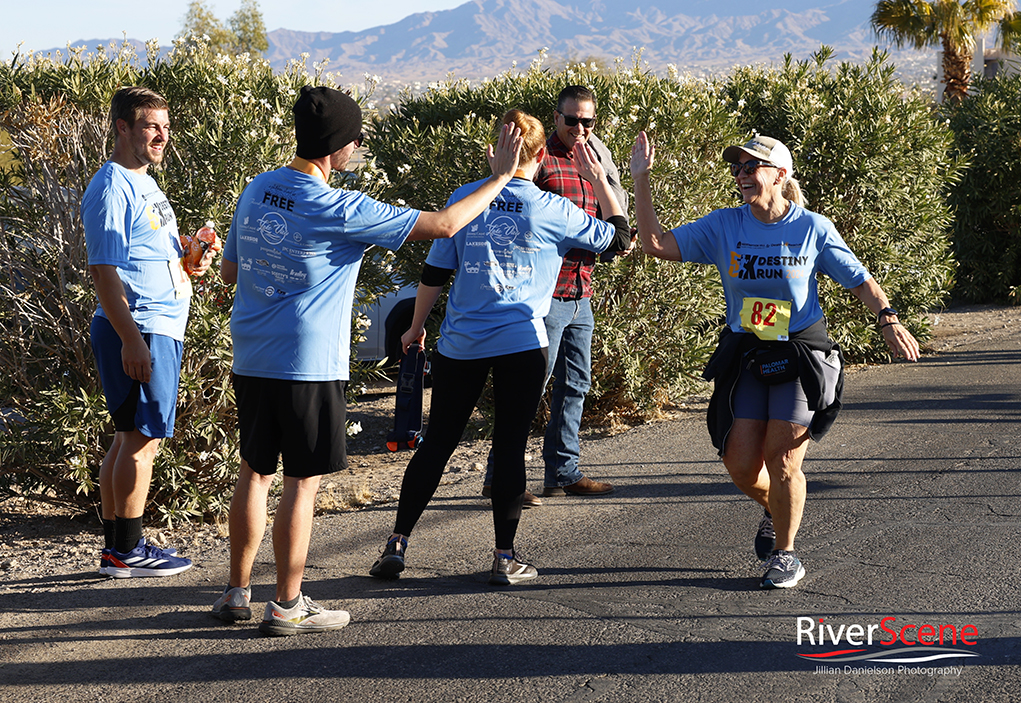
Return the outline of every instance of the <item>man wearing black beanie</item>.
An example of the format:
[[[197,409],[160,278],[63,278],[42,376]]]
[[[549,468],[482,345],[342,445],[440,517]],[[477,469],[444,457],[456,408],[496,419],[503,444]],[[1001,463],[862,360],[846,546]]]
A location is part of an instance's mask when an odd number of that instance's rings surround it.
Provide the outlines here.
[[[284,488],[275,514],[273,540],[277,572],[275,598],[267,603],[259,630],[272,636],[336,630],[350,622],[347,611],[325,609],[300,592],[310,538],[314,503],[322,475],[347,468],[345,384],[349,377],[350,324],[355,282],[365,249],[374,245],[396,250],[405,242],[450,237],[484,211],[515,174],[521,142],[520,129],[504,126],[496,146],[486,150],[493,174],[477,191],[435,213],[387,205],[358,192],[329,187],[330,172],[344,170],[362,139],[361,109],[349,95],[327,87],[304,87],[294,107],[297,155],[287,166],[256,176],[240,196],[224,250],[221,275],[226,283],[237,284],[231,322],[234,382],[240,437],[241,465],[229,517],[231,556],[229,583],[213,607],[213,615],[228,622],[251,619],[251,572],[266,526],[266,502],[282,455]]]

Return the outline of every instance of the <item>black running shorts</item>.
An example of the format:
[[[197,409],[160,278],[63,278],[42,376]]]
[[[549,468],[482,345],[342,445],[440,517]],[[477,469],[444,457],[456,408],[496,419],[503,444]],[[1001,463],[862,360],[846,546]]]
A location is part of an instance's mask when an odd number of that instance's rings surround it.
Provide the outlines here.
[[[346,469],[348,465],[346,451],[346,418],[345,381],[304,382],[236,375],[233,379],[238,416],[241,456],[256,473],[267,475],[275,473],[282,455],[284,476],[302,478],[322,475]]]

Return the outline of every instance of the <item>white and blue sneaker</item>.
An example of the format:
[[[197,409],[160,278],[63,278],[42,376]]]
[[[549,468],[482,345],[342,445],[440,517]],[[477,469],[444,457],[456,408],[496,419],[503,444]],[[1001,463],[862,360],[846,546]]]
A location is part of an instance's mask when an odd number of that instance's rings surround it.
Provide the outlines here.
[[[192,567],[192,561],[146,543],[144,536],[138,542],[135,547],[127,553],[121,553],[111,548],[106,556],[107,562],[106,575],[114,578],[159,577],[171,576],[184,572]]]
[[[104,575],[113,575],[108,573],[110,566],[110,559],[109,557],[111,550],[110,548],[104,548],[101,552],[101,561],[99,570],[99,574]],[[163,548],[162,550],[166,555],[173,556],[177,554],[176,548],[170,547],[168,548]]]
[[[775,550],[764,565],[765,573],[759,587],[765,589],[788,588],[793,587],[805,576],[806,572],[800,560],[793,551]]]

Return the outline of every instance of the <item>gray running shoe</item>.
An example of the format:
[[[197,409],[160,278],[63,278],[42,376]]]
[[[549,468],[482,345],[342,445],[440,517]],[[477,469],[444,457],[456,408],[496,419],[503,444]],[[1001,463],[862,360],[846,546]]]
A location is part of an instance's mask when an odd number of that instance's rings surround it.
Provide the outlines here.
[[[756,555],[760,561],[766,561],[771,555],[775,548],[775,533],[772,518],[767,510],[757,530],[754,542],[754,547]]]
[[[494,560],[489,583],[495,585],[511,585],[536,578],[538,574],[537,570],[532,566],[519,560],[515,551],[512,557],[508,558],[494,551]]]
[[[273,636],[284,636],[297,634],[322,632],[339,629],[347,625],[350,620],[349,612],[341,610],[327,610],[304,595],[299,595],[299,601],[294,608],[285,609],[278,603],[273,601],[267,602],[264,617],[259,627],[260,632]]]
[[[392,579],[398,578],[400,573],[404,570],[405,566],[404,560],[408,541],[404,538],[392,537],[387,543],[380,556],[370,569],[369,574],[375,578]]]
[[[794,552],[782,550],[774,550],[768,561],[764,564],[765,573],[759,587],[764,589],[789,588],[794,586],[805,576],[806,572],[800,560]]]
[[[250,620],[252,616],[250,606],[251,592],[250,588],[232,587],[227,586],[220,598],[214,604],[211,611],[213,616],[226,622],[234,622],[242,620]]]

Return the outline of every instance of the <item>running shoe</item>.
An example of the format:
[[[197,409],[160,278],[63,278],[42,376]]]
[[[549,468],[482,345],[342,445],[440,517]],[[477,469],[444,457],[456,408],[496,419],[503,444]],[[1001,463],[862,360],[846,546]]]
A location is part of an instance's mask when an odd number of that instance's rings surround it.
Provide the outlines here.
[[[101,552],[101,561],[99,570],[99,574],[104,575],[113,575],[108,573],[110,565],[110,559],[109,557],[111,549],[105,547]],[[166,548],[162,550],[166,555],[175,556],[177,552],[176,548]]]
[[[250,588],[233,587],[227,586],[220,598],[214,604],[212,608],[212,615],[226,622],[235,622],[241,620],[250,620],[252,616],[250,606],[251,592]]]
[[[113,549],[109,549],[106,575],[116,578],[151,577],[162,577],[175,575],[184,572],[192,567],[191,560],[177,556],[147,543],[143,536],[137,543],[134,549],[126,553],[121,553]]]
[[[765,589],[788,588],[793,587],[805,576],[806,572],[800,560],[794,552],[782,550],[774,550],[768,561],[764,564],[765,572],[759,587]]]
[[[494,561],[489,582],[493,585],[511,585],[536,578],[538,573],[534,566],[520,561],[516,552],[512,552],[512,556],[509,558],[494,550]]]
[[[771,555],[775,548],[775,533],[772,518],[767,510],[759,526],[754,541],[754,547],[756,555],[760,561],[766,561]]]
[[[370,569],[369,574],[375,578],[391,579],[398,578],[405,567],[405,557],[407,545],[407,540],[402,537],[392,537],[387,543],[380,556]]]
[[[259,626],[260,632],[273,636],[284,636],[298,634],[322,632],[342,628],[350,622],[349,612],[341,610],[327,610],[306,596],[299,594],[299,601],[293,608],[285,609],[279,603],[272,601],[267,603],[263,620]]]

